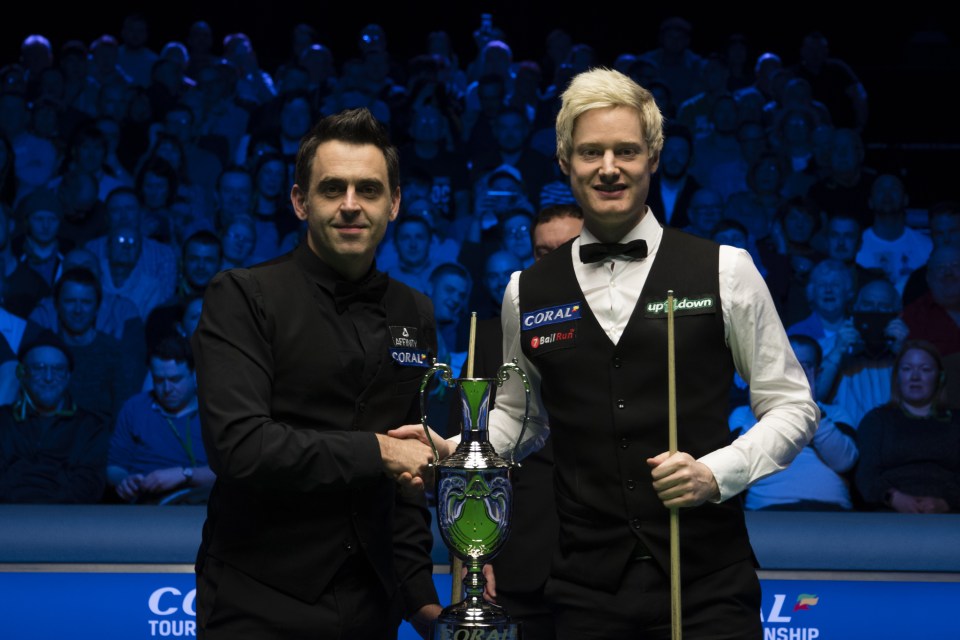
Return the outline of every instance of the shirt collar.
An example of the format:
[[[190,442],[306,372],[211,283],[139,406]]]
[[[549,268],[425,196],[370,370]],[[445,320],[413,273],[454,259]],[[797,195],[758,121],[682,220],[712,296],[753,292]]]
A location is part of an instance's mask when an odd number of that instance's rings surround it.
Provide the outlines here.
[[[648,206],[645,213],[638,224],[633,227],[630,231],[616,242],[625,243],[635,240],[641,239],[646,241],[648,250],[648,260],[655,255],[663,234],[663,229]],[[578,239],[574,244],[572,250],[576,261],[580,263],[579,252],[579,245],[584,244],[597,243],[601,241],[584,226]],[[591,266],[602,265],[601,261]]]
[[[293,251],[293,258],[297,265],[301,267],[312,280],[327,292],[333,295],[336,283],[345,281],[344,277],[326,263],[310,249],[305,238]],[[369,271],[357,281],[360,282],[365,281],[377,273],[375,259]]]

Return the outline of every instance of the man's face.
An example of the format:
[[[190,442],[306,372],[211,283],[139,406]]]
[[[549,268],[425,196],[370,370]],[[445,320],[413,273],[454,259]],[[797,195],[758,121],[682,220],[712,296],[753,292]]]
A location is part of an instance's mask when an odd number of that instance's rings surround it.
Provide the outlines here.
[[[826,318],[834,318],[841,317],[844,313],[851,296],[847,280],[841,274],[834,272],[823,272],[816,279],[811,281],[812,295],[810,302],[814,311]]]
[[[496,123],[495,134],[500,151],[507,153],[513,153],[522,149],[527,133],[527,123],[523,117],[516,113],[508,112],[500,115],[497,119]]]
[[[839,218],[829,221],[827,232],[827,251],[829,257],[850,264],[855,258],[859,247],[860,237],[860,231],[858,223],[854,219]]]
[[[99,141],[91,139],[87,139],[80,142],[75,151],[75,160],[79,171],[86,173],[96,173],[102,169],[105,156],[105,146]]]
[[[440,323],[448,323],[458,321],[466,304],[469,293],[469,285],[466,280],[454,274],[448,274],[438,278],[432,287],[432,300],[434,305],[436,321]]]
[[[830,155],[830,164],[832,171],[836,174],[842,174],[851,173],[855,171],[859,168],[862,161],[861,150],[857,140],[852,132],[842,130],[834,133],[833,142]]]
[[[385,157],[381,149],[369,144],[353,144],[337,140],[330,140],[317,147],[306,192],[295,184],[291,196],[297,216],[308,223],[308,246],[326,262],[335,268],[350,265],[363,266],[372,261],[377,246],[383,237],[388,223],[396,218],[400,204],[400,190],[390,191]]]
[[[537,225],[534,230],[533,242],[534,246],[534,257],[537,261],[570,239],[580,235],[583,225],[582,219],[571,217],[559,217]]]
[[[954,214],[950,215],[938,215],[931,217],[929,225],[930,237],[935,248],[949,245],[952,246],[960,246],[960,214]]]
[[[511,254],[501,251],[493,254],[487,261],[485,266],[484,283],[491,298],[497,305],[501,304],[512,273],[523,268],[520,262]]]
[[[27,219],[27,232],[30,238],[40,246],[46,246],[55,241],[59,230],[60,222],[58,215],[51,211],[41,210],[33,211]]]
[[[220,180],[218,191],[221,208],[225,219],[231,219],[238,215],[247,215],[252,211],[253,193],[251,177],[247,174],[230,172],[223,175]]]
[[[723,216],[723,202],[719,195],[709,190],[700,190],[692,196],[688,210],[688,214],[693,224],[700,234],[709,234],[715,226],[719,223]]]
[[[416,268],[425,264],[429,257],[429,253],[431,236],[430,231],[426,225],[419,221],[411,221],[403,224],[397,231],[395,241],[399,259],[402,266],[409,268]]]
[[[62,327],[68,334],[80,335],[85,333],[95,325],[98,309],[96,292],[93,286],[80,283],[67,281],[62,286],[57,303],[57,308],[59,320]]]
[[[215,274],[219,271],[220,263],[220,252],[218,246],[197,242],[190,242],[185,249],[183,269],[185,279],[190,286],[196,289],[204,289]]]
[[[21,384],[33,403],[42,414],[56,410],[63,399],[70,381],[69,363],[65,354],[59,349],[49,346],[40,346],[32,349],[24,356]]]
[[[286,167],[280,160],[267,162],[263,165],[257,174],[257,187],[260,194],[267,198],[275,198],[280,194],[284,187],[284,180],[286,171]]]
[[[806,210],[795,208],[790,208],[784,217],[784,231],[786,236],[789,241],[799,243],[805,243],[809,241],[813,233],[816,223]]]
[[[249,256],[255,245],[256,239],[255,231],[250,227],[241,223],[236,223],[230,225],[221,238],[223,254],[227,259],[236,263],[242,262]]]
[[[139,228],[140,222],[140,205],[136,197],[128,193],[121,193],[110,198],[106,204],[106,208],[109,226],[112,228],[125,227]]]
[[[900,212],[906,203],[906,198],[903,185],[896,177],[889,175],[882,175],[875,180],[871,189],[870,202],[870,208],[874,211],[880,213],[895,213]]]
[[[411,126],[411,135],[416,142],[437,142],[443,139],[444,135],[443,116],[437,108],[428,105],[420,108],[416,111],[413,122]]]
[[[932,253],[928,261],[927,281],[933,297],[936,302],[953,311],[960,310],[960,247],[946,246],[937,249]]]
[[[132,227],[121,227],[112,231],[108,236],[108,256],[111,266],[118,266],[131,267],[135,266],[140,257],[142,238]]]
[[[176,413],[187,407],[196,398],[196,384],[194,374],[189,368],[186,362],[177,362],[173,360],[162,360],[153,356],[150,360],[150,372],[153,380],[155,401],[168,413]]]
[[[690,162],[691,156],[691,149],[687,140],[682,137],[676,136],[667,139],[664,144],[661,156],[661,165],[664,177],[671,179],[678,179],[684,175]]]
[[[144,205],[149,209],[161,209],[166,206],[169,193],[169,184],[166,178],[151,172],[147,172],[144,176],[142,187],[142,194],[144,201]]]
[[[526,261],[532,254],[532,248],[529,230],[530,220],[528,217],[521,215],[514,215],[503,222],[503,248],[521,261]]]
[[[569,159],[560,161],[561,170],[569,176],[572,192],[583,210],[586,226],[602,240],[620,238],[638,223],[644,212],[651,176],[657,169],[659,157],[650,158],[650,151],[644,138],[638,111],[629,107],[609,107],[589,110],[578,117],[574,125],[572,151]]]
[[[283,107],[280,118],[281,130],[284,137],[290,139],[299,139],[310,129],[310,109],[306,100],[301,98],[296,98],[286,103]]]
[[[898,292],[892,285],[883,281],[874,281],[864,285],[858,294],[854,306],[854,312],[873,312],[894,313],[899,311],[900,304]]]

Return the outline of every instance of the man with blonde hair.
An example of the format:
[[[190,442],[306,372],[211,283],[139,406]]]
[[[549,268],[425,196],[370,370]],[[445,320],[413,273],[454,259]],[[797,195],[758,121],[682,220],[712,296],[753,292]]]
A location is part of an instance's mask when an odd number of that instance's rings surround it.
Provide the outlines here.
[[[662,119],[651,93],[617,71],[595,69],[575,76],[564,93],[556,127],[559,163],[585,216],[582,235],[511,278],[502,307],[505,360],[517,358],[532,385],[531,420],[519,452],[522,456],[552,437],[555,457],[554,482],[560,530],[544,595],[556,612],[557,638],[670,637],[669,508],[679,508],[684,633],[690,637],[761,638],[759,583],[741,507],[733,498],[755,481],[785,468],[814,434],[819,415],[803,371],[794,356],[765,283],[746,252],[661,226],[645,204],[651,175],[656,171],[663,142]],[[524,395],[505,385],[491,414],[491,442],[505,456],[520,433]],[[726,423],[728,391],[735,370],[749,383],[757,424],[731,445]],[[674,293],[679,451],[668,453],[667,291]]]

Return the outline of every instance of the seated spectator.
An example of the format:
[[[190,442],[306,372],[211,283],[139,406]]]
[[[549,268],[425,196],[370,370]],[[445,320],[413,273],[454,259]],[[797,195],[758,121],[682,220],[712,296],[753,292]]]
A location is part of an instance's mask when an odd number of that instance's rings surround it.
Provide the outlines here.
[[[204,503],[216,477],[209,467],[201,436],[193,356],[186,338],[173,336],[163,340],[150,354],[149,368],[153,381],[153,391],[134,395],[122,406],[110,444],[107,472],[108,481],[122,500],[129,502],[161,502],[175,500],[188,503]],[[181,497],[173,497],[181,490],[186,490]]]
[[[462,265],[455,263],[444,263],[435,268],[429,279],[428,297],[432,298],[437,326],[439,349],[441,354],[465,354],[468,344],[469,322],[466,321],[466,304],[469,299],[472,282],[469,272]],[[441,357],[441,361],[451,363]]]
[[[130,360],[119,341],[94,327],[102,297],[99,281],[88,269],[75,268],[63,274],[53,290],[58,315],[59,334],[69,349],[74,363],[74,371],[70,381],[71,395],[81,407],[113,418],[124,401],[137,391],[142,376],[140,367]]]
[[[247,267],[252,265],[252,254],[256,241],[256,223],[250,215],[237,215],[228,224],[224,225],[220,238],[221,246],[223,255],[220,266],[221,270],[239,267]]]
[[[4,286],[0,294],[0,303],[7,312],[22,317],[28,316],[45,290],[49,290],[49,285],[40,274],[25,263],[17,259],[13,252],[11,238],[16,225],[7,205],[0,204],[0,269],[2,273],[0,279]]]
[[[960,353],[960,245],[944,245],[933,251],[927,263],[927,282],[930,290],[908,306],[904,311],[904,320],[909,328],[911,338],[923,339],[932,342],[945,357]]]
[[[19,386],[15,371],[18,363],[16,355],[21,345],[32,340],[43,331],[42,327],[9,311],[4,300],[4,294],[6,287],[6,275],[0,269],[0,404],[8,404],[14,401],[19,390]]]
[[[35,191],[21,201],[16,209],[15,216],[24,226],[24,235],[13,240],[13,250],[20,262],[40,275],[46,287],[42,290],[36,292],[37,298],[48,295],[54,282],[59,275],[63,258],[62,244],[58,237],[59,228],[64,212],[62,204],[54,191],[44,189]]]
[[[855,295],[851,273],[838,261],[826,259],[820,262],[811,270],[806,292],[811,311],[809,316],[787,328],[787,335],[802,334],[807,335],[821,342],[826,359],[833,350],[835,336],[845,323],[847,308]],[[822,388],[817,397],[826,398],[827,394]]]
[[[219,272],[222,257],[219,238],[210,230],[200,230],[188,237],[183,247],[181,265],[181,276],[175,295],[151,311],[145,324],[146,343],[148,353],[163,338],[175,332],[174,328],[182,313],[183,304],[190,298],[202,296],[214,275]]]
[[[744,507],[749,510],[790,510],[823,511],[852,510],[853,506],[849,489],[843,475],[853,467],[858,457],[852,423],[841,408],[817,402],[821,412],[819,427],[812,441],[804,447],[790,465],[783,471],[763,479],[751,486],[746,492]],[[804,335],[794,335],[789,339],[813,391],[822,353],[818,341]],[[748,431],[757,421],[749,405],[734,409],[729,418],[730,431],[737,437]]]
[[[824,382],[820,390],[836,388],[832,395],[833,403],[844,408],[856,427],[867,411],[888,401],[890,387],[887,383],[895,359],[908,333],[908,328],[898,316],[900,309],[899,297],[893,286],[885,280],[875,280],[861,287],[852,308],[852,315],[841,330],[822,368]],[[832,373],[839,368],[839,374]]]
[[[960,202],[954,201],[937,202],[929,208],[928,215],[929,236],[935,250],[945,245],[960,246]],[[912,272],[903,291],[903,304],[905,308],[930,290],[927,281],[927,265],[923,265]]]
[[[932,344],[924,341],[908,341],[904,346],[894,365],[891,381],[891,401],[886,405],[873,409],[862,420],[857,433],[860,459],[856,474],[856,484],[866,503],[874,508],[905,513],[960,513],[960,415],[943,409],[944,368],[939,352]]]
[[[396,249],[396,261],[392,264],[381,267],[389,276],[423,293],[429,288],[429,278],[434,268],[438,265],[433,258],[432,250],[434,235],[431,220],[423,214],[408,212],[395,223],[393,230],[393,243]]]
[[[107,292],[103,292],[95,324],[97,330],[115,338],[124,344],[124,351],[134,358],[138,353],[145,357],[145,347],[143,337],[144,326],[135,304],[125,297]],[[34,310],[29,316],[30,320],[54,332],[59,334],[59,325],[55,300],[52,295],[40,300]],[[74,249],[63,257],[63,273],[77,267],[87,268],[97,280],[101,282],[100,264],[94,255],[85,249]]]
[[[575,204],[567,205],[554,205],[541,209],[537,216],[531,233],[535,260],[538,260],[571,239],[579,236],[583,226],[583,213],[579,206]]]
[[[902,293],[911,272],[925,264],[932,249],[932,242],[927,236],[906,225],[906,209],[908,198],[902,182],[895,176],[887,174],[878,177],[873,183],[868,205],[873,215],[873,224],[863,232],[861,247],[856,259],[857,263],[866,268],[882,269],[888,279]]]
[[[506,288],[513,273],[522,270],[523,266],[517,257],[512,253],[500,250],[494,253],[487,259],[484,271],[482,292],[484,304],[478,304],[470,311],[476,310],[478,319],[499,317],[501,306]]]
[[[667,127],[658,170],[651,178],[647,202],[656,218],[662,223],[682,229],[690,224],[688,212],[692,196],[701,188],[700,183],[689,172],[693,156],[693,138],[689,128],[675,124]]]
[[[96,503],[100,501],[105,485],[104,472],[109,441],[109,430],[103,418],[76,406],[68,392],[73,363],[69,349],[53,333],[45,332],[29,342],[24,342],[19,351],[17,375],[22,386],[14,403],[0,406],[0,503]]]
[[[104,291],[125,296],[136,304],[142,318],[146,318],[152,309],[166,300],[174,293],[177,272],[176,257],[170,246],[145,237],[142,232],[142,207],[135,192],[128,188],[119,188],[111,193],[106,202],[109,230],[107,236],[96,238],[88,243],[86,248],[96,255],[101,262],[102,286]]]
[[[710,238],[714,228],[723,218],[724,202],[720,195],[709,189],[704,188],[695,192],[691,198],[688,210],[690,224],[684,228],[685,232],[704,238]]]

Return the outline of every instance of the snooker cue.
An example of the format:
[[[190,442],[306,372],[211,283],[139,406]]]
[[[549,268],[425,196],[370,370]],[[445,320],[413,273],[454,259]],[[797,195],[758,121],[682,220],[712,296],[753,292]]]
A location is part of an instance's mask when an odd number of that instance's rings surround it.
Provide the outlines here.
[[[451,594],[451,604],[460,603],[463,598],[462,582],[458,579],[463,569],[463,561],[454,554],[451,566],[451,575],[452,579]],[[477,316],[476,312],[472,312],[470,321],[468,351],[466,366],[466,378],[472,378],[474,374],[474,362],[476,335],[476,326]]]
[[[679,530],[679,510],[676,506],[670,509],[669,531],[670,557],[671,630],[671,640],[681,640],[682,635]],[[667,293],[667,323],[668,371],[668,431],[669,451],[671,455],[677,452],[678,447],[677,428],[674,317],[674,291],[670,289]]]

